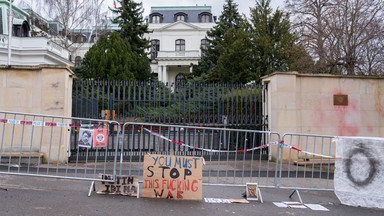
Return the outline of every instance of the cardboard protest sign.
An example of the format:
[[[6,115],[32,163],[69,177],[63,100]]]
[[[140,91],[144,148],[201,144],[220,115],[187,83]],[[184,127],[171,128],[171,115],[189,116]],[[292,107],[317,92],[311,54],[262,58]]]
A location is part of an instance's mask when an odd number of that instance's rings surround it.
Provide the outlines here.
[[[138,182],[138,178],[137,176],[133,176],[117,175],[116,178],[115,182],[98,182],[97,185],[97,194],[117,194],[129,196],[137,196],[137,190],[139,186]],[[111,180],[113,179],[113,175],[107,175],[99,174],[99,178],[106,180]]]
[[[192,200],[202,200],[202,158],[198,157],[184,156],[158,155],[150,155],[146,154],[144,158],[143,176],[142,197],[153,198],[173,199]]]
[[[107,147],[107,129],[95,129],[94,132],[94,138],[93,142],[94,144],[93,146],[94,148],[105,147],[103,148]]]

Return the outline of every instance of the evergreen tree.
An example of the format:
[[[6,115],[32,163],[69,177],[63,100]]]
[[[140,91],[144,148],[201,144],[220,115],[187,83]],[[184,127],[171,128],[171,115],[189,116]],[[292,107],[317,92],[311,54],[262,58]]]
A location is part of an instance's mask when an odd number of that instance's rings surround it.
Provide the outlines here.
[[[290,32],[290,25],[289,16],[278,10],[277,10],[272,15],[272,9],[270,6],[270,0],[257,0],[255,8],[251,8],[251,16],[249,32],[253,44],[252,47],[252,55],[253,61],[252,71],[256,72],[259,77],[269,74],[276,71],[285,71],[289,70],[289,67],[293,60],[289,55],[292,55],[291,50],[295,45],[296,38],[295,35]]]
[[[219,82],[242,83],[246,83],[252,80],[255,80],[255,73],[252,73],[251,68],[251,59],[249,54],[251,51],[251,42],[247,33],[243,28],[236,29],[231,27],[225,34],[223,40],[218,47],[218,50],[221,54],[218,60],[217,64],[214,68],[208,75],[211,81]]]
[[[142,3],[137,3],[133,0],[118,0],[121,6],[115,9],[109,9],[118,16],[112,22],[118,24],[121,29],[120,31],[120,35],[125,41],[129,43],[133,51],[138,54],[142,56],[146,56],[146,49],[151,47],[149,39],[144,38],[144,34],[149,33],[148,26],[144,21],[142,14],[143,12]]]
[[[99,39],[96,44],[92,46],[85,56],[83,60],[81,69],[78,71],[77,76],[81,78],[88,78],[104,80],[148,80],[151,76],[150,72],[149,61],[146,56],[140,56],[131,49],[130,45],[121,38],[118,33],[115,32],[108,38],[102,35]]]
[[[199,65],[195,66],[193,72],[195,76],[200,76],[213,70],[217,63],[220,56],[220,52],[218,47],[224,38],[224,35],[230,28],[239,29],[243,21],[239,13],[237,8],[238,4],[235,4],[233,0],[226,0],[226,4],[224,4],[222,13],[218,20],[217,25],[207,32],[207,35],[206,39],[209,44],[206,50],[202,50],[203,53]]]

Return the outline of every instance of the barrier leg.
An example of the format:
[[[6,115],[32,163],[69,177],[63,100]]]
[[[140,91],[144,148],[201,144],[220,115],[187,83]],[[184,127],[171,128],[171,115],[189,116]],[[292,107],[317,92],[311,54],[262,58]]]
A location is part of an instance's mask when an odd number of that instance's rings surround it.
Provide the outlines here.
[[[260,196],[260,202],[263,203],[263,199],[261,194],[261,190],[258,188],[257,187],[257,191],[259,198]]]
[[[140,197],[140,184],[138,184],[137,193],[137,199],[141,198]]]
[[[88,195],[89,198],[91,196],[92,190],[93,188],[93,191],[96,191],[95,185],[95,181],[92,181],[91,184]]]
[[[300,203],[303,203],[302,199],[298,190],[294,190],[289,197],[289,198],[293,198],[291,197],[296,193],[297,193]]]

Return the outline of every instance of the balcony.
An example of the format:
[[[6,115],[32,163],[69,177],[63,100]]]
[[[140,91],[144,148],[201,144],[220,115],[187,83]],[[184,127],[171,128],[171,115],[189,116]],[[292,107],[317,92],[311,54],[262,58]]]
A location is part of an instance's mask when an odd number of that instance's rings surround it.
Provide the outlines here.
[[[37,65],[44,64],[57,65],[61,65],[72,64],[69,60],[70,52],[69,50],[44,37],[12,37],[12,53],[11,64],[16,65]],[[0,64],[6,64],[8,57],[8,35],[0,35]]]
[[[200,50],[190,50],[188,51],[159,51],[158,54],[157,59],[177,59],[181,60],[194,59],[200,59],[201,55],[200,54]]]

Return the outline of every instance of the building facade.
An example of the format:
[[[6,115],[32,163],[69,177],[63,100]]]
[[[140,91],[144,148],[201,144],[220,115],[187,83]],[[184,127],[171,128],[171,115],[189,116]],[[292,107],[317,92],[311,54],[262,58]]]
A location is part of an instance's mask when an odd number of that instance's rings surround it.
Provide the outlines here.
[[[197,65],[201,57],[201,47],[208,45],[205,39],[207,31],[211,29],[215,24],[213,16],[211,12],[211,6],[186,6],[184,7],[152,7],[148,20],[150,33],[145,36],[150,39],[152,46],[150,51],[151,65],[151,69],[154,75],[158,77],[159,81],[166,83],[172,83],[177,81],[183,79],[183,73],[187,73],[192,72],[192,65]]]
[[[151,7],[151,12],[146,19],[151,33],[144,36],[151,41],[151,49],[147,51],[150,53],[148,57],[151,59],[151,71],[158,80],[165,83],[173,83],[183,78],[183,73],[190,73],[192,70],[192,65],[197,65],[201,57],[201,47],[208,45],[205,39],[207,31],[211,29],[215,24],[215,19],[211,12],[211,6],[185,6],[183,7]],[[90,29],[73,30],[70,39],[73,43],[72,56],[72,60],[75,64],[75,66],[79,66],[86,53],[94,44],[97,40],[97,35],[108,35],[115,31],[119,30],[118,25],[110,22],[110,20],[105,20],[101,26]]]
[[[48,38],[44,37],[31,37],[31,29],[28,20],[29,14],[25,11],[13,5],[12,6],[12,12],[13,20],[12,27],[11,54],[11,65],[39,65],[43,64],[48,65],[73,65],[69,59],[70,55],[70,51],[57,44]],[[8,13],[10,9],[9,1],[4,0],[0,0],[0,65],[8,64],[9,31],[8,28],[9,24],[8,19],[9,21]]]
[[[144,36],[151,41],[151,47],[148,51],[151,62],[151,71],[158,80],[165,83],[172,83],[183,79],[183,74],[192,72],[192,65],[197,65],[202,56],[201,48],[208,45],[205,39],[207,31],[211,29],[215,24],[215,19],[211,12],[211,6],[185,6],[183,7],[151,7],[151,12],[146,19],[151,33]],[[55,43],[55,38],[61,35],[62,26],[56,22],[47,20],[38,14],[31,10],[22,10],[14,6],[13,9],[16,13],[14,20],[18,25],[14,29],[12,48],[12,64],[22,65],[55,64],[66,64],[79,66],[86,53],[96,42],[100,35],[108,35],[115,31],[119,31],[119,26],[106,19],[101,25],[90,29],[73,29],[68,37],[71,45],[68,49],[61,47],[59,43]],[[1,25],[0,34],[0,64],[6,64],[8,41],[7,20],[6,11],[9,6],[9,1],[0,0]]]

